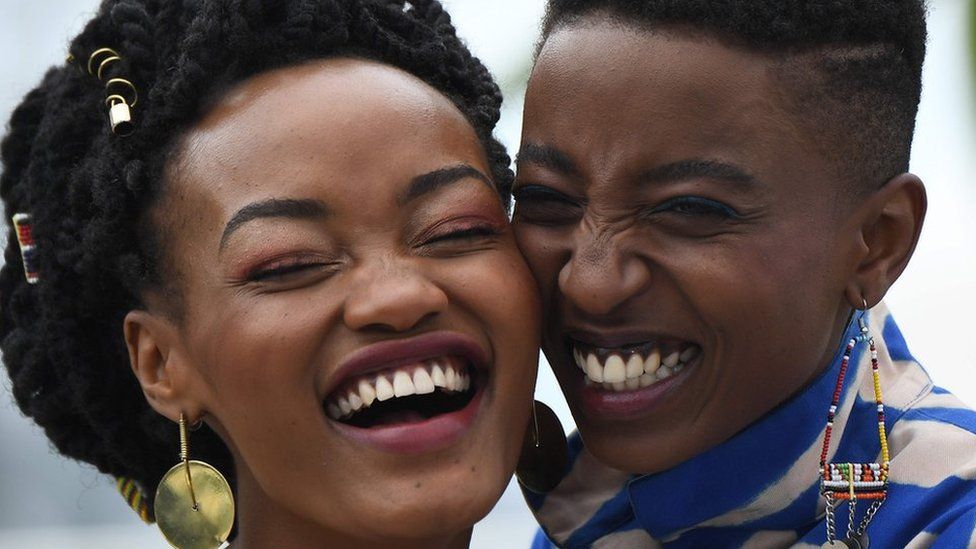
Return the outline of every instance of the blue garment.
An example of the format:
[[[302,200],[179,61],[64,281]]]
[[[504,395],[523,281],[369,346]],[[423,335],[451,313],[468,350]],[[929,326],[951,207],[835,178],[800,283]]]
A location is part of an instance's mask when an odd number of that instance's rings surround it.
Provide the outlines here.
[[[827,411],[837,379],[841,355],[840,351],[828,370],[805,390],[725,442],[669,470],[644,476],[631,475],[605,467],[586,451],[577,433],[570,437],[571,470],[558,487],[547,495],[526,493],[526,498],[542,527],[532,545],[533,549],[604,547],[728,548],[819,547],[826,541],[825,501],[819,492],[819,462]],[[893,319],[883,305],[871,310],[868,321],[877,345],[891,459],[888,497],[867,530],[873,548],[929,547],[938,548],[976,548],[976,413],[942,388],[936,387],[911,354]],[[835,419],[829,462],[881,462],[870,358],[866,343],[854,350]],[[836,522],[840,538],[847,532],[847,504],[838,508]],[[868,503],[859,503],[858,521]]]

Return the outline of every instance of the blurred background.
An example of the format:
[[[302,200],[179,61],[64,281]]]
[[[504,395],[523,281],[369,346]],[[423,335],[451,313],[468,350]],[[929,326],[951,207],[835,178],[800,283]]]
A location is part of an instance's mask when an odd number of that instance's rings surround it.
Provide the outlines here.
[[[940,385],[951,389],[971,406],[976,406],[976,345],[967,344],[976,325],[971,312],[976,311],[976,107],[976,0],[930,0],[929,48],[924,75],[924,87],[911,169],[927,183],[930,201],[929,214],[915,258],[886,300],[895,314],[912,349]],[[166,548],[156,529],[142,524],[117,493],[112,482],[91,468],[59,457],[40,430],[21,415],[11,399],[6,373],[0,375],[0,548]],[[489,66],[501,84],[507,101],[497,134],[513,153],[518,148],[523,94],[545,0],[443,0],[472,50]],[[39,81],[46,67],[63,62],[67,44],[95,10],[98,0],[0,0],[0,117],[5,123],[19,99]],[[475,529],[473,548],[527,547],[535,525],[513,484],[491,514]],[[574,423],[543,358],[536,397],[552,405],[569,430]]]

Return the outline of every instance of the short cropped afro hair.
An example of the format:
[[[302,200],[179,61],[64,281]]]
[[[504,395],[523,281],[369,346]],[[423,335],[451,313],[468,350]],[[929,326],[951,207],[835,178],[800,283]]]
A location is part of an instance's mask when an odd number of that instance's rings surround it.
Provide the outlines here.
[[[2,146],[0,193],[7,209],[8,235],[4,266],[0,274],[0,346],[18,407],[42,427],[60,453],[92,464],[104,473],[133,480],[142,490],[150,507],[155,486],[178,454],[177,429],[148,406],[130,366],[122,328],[126,312],[143,307],[146,294],[161,285],[161,260],[147,213],[165,188],[165,167],[181,134],[201,117],[209,102],[236,83],[258,73],[315,59],[342,56],[365,58],[398,67],[422,79],[451,99],[472,124],[484,147],[501,200],[508,205],[512,179],[509,157],[491,134],[500,115],[501,93],[485,66],[460,41],[448,15],[437,0],[106,0],[69,49],[74,61],[51,69],[13,112]],[[129,78],[140,92],[129,137],[111,134],[102,83],[85,69],[92,53],[106,46],[118,52],[123,60],[105,65],[107,75]],[[16,213],[31,214],[40,283],[27,284],[17,239],[9,220]],[[214,432],[204,429],[194,435],[194,455],[213,464],[234,482],[231,454]]]
[[[559,27],[571,25],[587,17],[603,17],[649,30],[690,29],[712,35],[730,46],[767,55],[775,60],[773,74],[783,85],[786,110],[796,117],[851,190],[867,191],[877,188],[907,169],[921,90],[921,77],[926,45],[925,1],[919,0],[548,0],[543,27],[543,40]]]

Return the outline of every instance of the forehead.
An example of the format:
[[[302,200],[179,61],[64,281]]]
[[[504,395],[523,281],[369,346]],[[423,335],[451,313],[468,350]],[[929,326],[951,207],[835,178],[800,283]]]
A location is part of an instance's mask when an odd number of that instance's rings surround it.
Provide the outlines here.
[[[332,203],[345,197],[383,197],[393,193],[376,193],[377,188],[404,182],[427,169],[435,169],[462,159],[483,169],[485,155],[470,123],[448,98],[416,77],[391,66],[365,60],[337,58],[276,70],[253,77],[228,92],[185,136],[171,174],[180,191],[208,201],[222,211],[224,220],[246,203],[273,197],[296,196],[320,198]]]
[[[800,152],[807,146],[779,101],[780,93],[770,75],[770,61],[761,55],[731,48],[707,36],[672,29],[652,30],[607,20],[593,18],[556,28],[543,45],[531,77],[526,99],[525,138],[579,151],[590,159],[621,160],[621,156],[655,154],[660,162],[702,155],[721,157],[752,156],[756,158],[773,144]]]

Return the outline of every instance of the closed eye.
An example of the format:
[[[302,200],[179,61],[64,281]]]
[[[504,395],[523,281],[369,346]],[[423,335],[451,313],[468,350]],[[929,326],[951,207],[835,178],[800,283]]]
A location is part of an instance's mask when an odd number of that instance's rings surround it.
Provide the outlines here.
[[[546,186],[535,184],[527,184],[519,187],[512,192],[516,202],[515,210],[513,220],[542,225],[557,225],[575,222],[582,215],[583,209],[581,205],[570,197],[556,190]]]
[[[299,260],[295,261],[287,261],[274,263],[267,267],[262,267],[254,271],[248,275],[248,281],[253,282],[280,281],[302,272],[325,267],[327,264],[320,261]]]
[[[696,196],[683,196],[667,200],[651,209],[649,214],[673,213],[689,217],[715,217],[731,219],[737,219],[741,217],[734,209],[723,203],[707,198]]]
[[[457,241],[466,241],[475,240],[487,237],[493,237],[498,235],[499,231],[494,227],[487,225],[469,227],[433,237],[425,242],[426,245],[434,244],[442,242]]]

